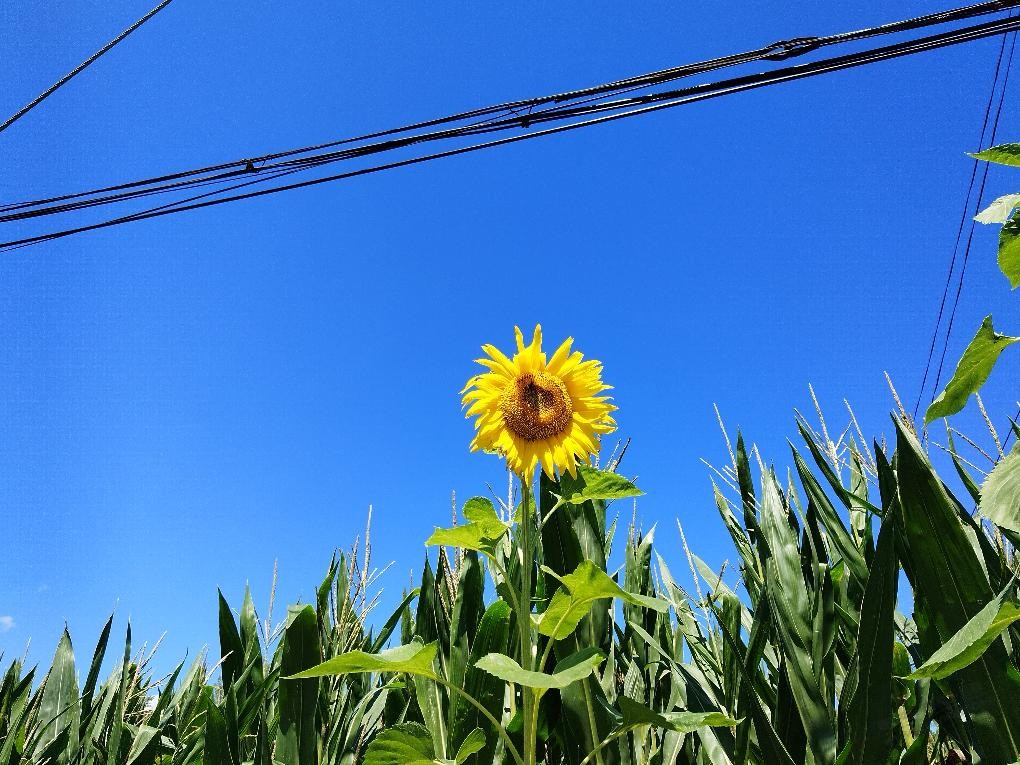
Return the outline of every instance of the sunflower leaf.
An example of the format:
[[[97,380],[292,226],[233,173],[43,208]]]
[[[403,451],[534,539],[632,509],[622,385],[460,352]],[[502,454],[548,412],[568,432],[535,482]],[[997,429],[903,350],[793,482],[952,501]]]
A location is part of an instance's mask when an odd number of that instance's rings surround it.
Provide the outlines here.
[[[302,679],[314,677],[380,672],[401,672],[425,677],[434,678],[433,662],[437,654],[438,648],[438,641],[426,644],[416,640],[409,644],[372,654],[359,651],[348,652],[299,673],[282,678],[288,680]]]
[[[431,765],[436,761],[431,736],[425,727],[419,723],[412,722],[397,725],[382,730],[372,740],[365,753],[364,765]]]
[[[1009,143],[991,147],[982,151],[970,154],[973,158],[1006,165],[1015,166],[1020,166],[1020,143]]]
[[[720,712],[698,712],[686,711],[657,713],[640,703],[622,695],[617,700],[623,719],[613,733],[622,733],[647,725],[684,734],[693,732],[702,727],[725,727],[736,726],[742,720],[735,720]]]
[[[1020,534],[1020,445],[1017,445],[1004,459],[1000,461],[988,476],[981,490],[980,513],[997,525]]]
[[[1020,620],[1020,603],[1005,600],[1006,594],[1012,588],[1011,584],[982,609],[907,678],[911,679],[928,678],[943,679],[976,661],[1010,624]]]
[[[497,542],[511,527],[500,520],[491,501],[483,497],[473,497],[466,502],[463,509],[463,514],[468,523],[450,528],[436,528],[426,542],[426,545],[439,545],[479,551],[493,556]]]
[[[628,592],[619,587],[609,576],[591,561],[583,561],[573,572],[562,577],[560,586],[551,599],[548,607],[537,620],[539,632],[558,640],[568,637],[588,613],[595,600],[617,598],[631,605],[649,608],[663,613],[669,608],[665,601]]]
[[[482,750],[486,744],[486,738],[484,733],[481,729],[476,727],[467,735],[458,750],[455,758],[457,765],[461,765],[472,755]]]
[[[941,417],[947,417],[962,410],[970,396],[982,386],[988,377],[1001,352],[1008,346],[1020,341],[1020,337],[1013,337],[999,334],[994,331],[991,316],[986,316],[978,331],[965,350],[950,381],[944,390],[932,403],[928,408],[925,415],[925,425]]]
[[[637,488],[632,482],[612,471],[604,471],[582,463],[578,465],[579,486],[572,487],[574,491],[563,499],[573,504],[581,504],[590,500],[609,500],[640,496],[645,493]]]
[[[1016,194],[1010,194],[999,197],[992,202],[974,218],[975,221],[986,224],[1001,224],[1006,222],[1010,217],[1014,209],[1020,205],[1020,193]]]
[[[1004,275],[1008,278],[1013,289],[1020,287],[1020,208],[1013,211],[1009,218],[1003,224],[999,237],[998,264]],[[1020,205],[1020,195],[1018,195],[1016,204]]]
[[[503,654],[491,653],[481,658],[474,666],[500,679],[530,688],[541,689],[562,689],[589,676],[606,657],[595,648],[586,648],[571,655],[560,661],[552,674],[525,670],[513,659]]]

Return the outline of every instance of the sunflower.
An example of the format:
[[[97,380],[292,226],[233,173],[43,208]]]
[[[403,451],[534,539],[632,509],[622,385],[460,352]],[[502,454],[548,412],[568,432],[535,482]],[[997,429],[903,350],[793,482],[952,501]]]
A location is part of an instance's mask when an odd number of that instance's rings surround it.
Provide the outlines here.
[[[537,325],[530,345],[525,346],[521,330],[515,326],[517,351],[511,359],[492,345],[481,346],[487,357],[475,360],[489,371],[472,378],[461,392],[467,418],[477,416],[471,451],[484,450],[501,454],[514,472],[529,483],[536,465],[540,464],[547,477],[555,480],[555,467],[576,476],[576,460],[587,461],[598,449],[600,435],[614,431],[617,425],[609,413],[617,409],[602,392],[612,388],[601,381],[602,364],[595,360],[583,360],[583,353],[571,350],[573,338],[565,340],[548,361],[541,349],[542,333]]]

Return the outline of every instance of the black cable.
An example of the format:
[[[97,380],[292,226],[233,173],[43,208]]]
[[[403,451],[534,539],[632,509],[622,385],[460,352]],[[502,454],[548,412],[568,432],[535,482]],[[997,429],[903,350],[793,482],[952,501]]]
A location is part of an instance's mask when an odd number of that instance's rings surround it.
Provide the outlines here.
[[[234,169],[212,179],[229,178],[249,171],[254,165],[352,143],[357,143],[421,129],[502,113],[507,116],[550,103],[558,103],[647,87],[730,66],[761,60],[782,60],[807,53],[822,47],[976,17],[1020,6],[1020,0],[995,0],[860,30],[821,37],[803,37],[774,43],[754,50],[662,70],[601,85],[531,99],[508,102],[396,128],[262,156],[249,158],[93,190],[44,199],[0,206],[0,211],[5,212],[172,181],[194,176]]]
[[[976,223],[972,217],[954,301],[949,320],[934,387],[933,400],[937,394],[958,306],[970,253],[971,246]],[[1001,93],[993,124],[990,142],[991,146],[995,144],[998,126],[1004,102],[1016,44],[1016,33],[1014,33],[1006,66]],[[974,212],[974,216],[980,211],[986,182],[988,175],[990,163],[985,163]]]
[[[550,114],[559,111],[555,118],[573,117],[636,106],[616,113],[537,131],[305,181],[201,202],[186,200],[94,224],[3,243],[0,248],[11,249],[99,228],[305,187],[461,154],[629,117],[765,86],[853,67],[1006,33],[1020,28],[1020,19],[1003,19],[936,35],[838,57],[703,85],[580,108],[570,107],[566,110],[550,110]],[[423,137],[414,136],[349,150],[363,156],[422,141]],[[470,129],[475,134],[518,127],[533,119],[534,115]],[[338,159],[334,154],[297,160],[296,171],[350,157],[344,152]],[[430,134],[445,137],[470,134],[454,130]],[[238,185],[247,186],[260,181],[255,179]]]
[[[971,205],[971,200],[980,160],[974,159],[962,210],[945,285],[937,313],[935,327],[933,331],[921,385],[918,392],[912,417],[916,420],[920,404],[923,397],[932,362],[946,303],[951,285],[963,232]],[[1002,61],[1004,57],[1007,40],[1005,34],[1002,38],[996,62],[991,86],[977,145],[981,147],[986,146],[986,134],[999,82]],[[987,172],[987,163],[984,164]]]
[[[80,73],[136,30],[169,4],[173,0],[163,0],[161,2],[110,42],[63,77],[0,125],[0,134],[5,130],[51,95],[74,77]]]

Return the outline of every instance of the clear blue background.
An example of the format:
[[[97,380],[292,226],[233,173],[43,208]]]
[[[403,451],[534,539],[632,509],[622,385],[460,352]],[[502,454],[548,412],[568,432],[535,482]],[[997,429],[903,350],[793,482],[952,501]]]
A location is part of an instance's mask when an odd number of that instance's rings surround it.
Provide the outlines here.
[[[275,559],[279,562],[278,606],[311,597],[335,546],[348,547],[374,504],[373,560],[397,562],[381,581],[390,604],[422,562],[429,530],[448,521],[451,489],[462,499],[506,481],[497,458],[470,454],[458,396],[482,342],[510,346],[513,326],[542,322],[550,345],[571,333],[585,354],[602,359],[619,406],[620,436],[634,439],[624,466],[647,492],[637,509],[677,576],[684,572],[674,518],[681,518],[694,548],[714,567],[733,555],[713,506],[706,465],[727,460],[711,404],[781,467],[787,465],[794,407],[811,410],[807,385],[813,382],[835,433],[848,421],[841,400],[851,400],[868,435],[890,432],[886,369],[911,407],[918,389],[958,221],[999,42],[986,41],[372,177],[100,231],[0,256],[0,612],[0,650],[47,660],[66,621],[82,654],[89,652],[108,613],[131,618],[139,642],[169,631],[161,650],[166,665],[216,639],[216,586],[237,606],[247,581],[264,612]],[[179,0],[0,137],[0,201],[17,201],[298,146],[507,100],[585,86],[801,35],[834,33],[944,8],[949,2],[851,3],[594,3],[198,2]],[[12,113],[151,7],[148,1],[48,3],[9,0],[0,6],[0,118]],[[998,328],[1020,333],[1017,299],[994,266],[995,228],[978,233],[947,362],[950,369],[984,314],[994,312]],[[1020,354],[1005,354],[986,397],[1000,424],[1014,411]],[[989,193],[1020,190],[1020,175],[994,170]],[[1002,140],[1020,138],[1015,99],[1004,110]]]

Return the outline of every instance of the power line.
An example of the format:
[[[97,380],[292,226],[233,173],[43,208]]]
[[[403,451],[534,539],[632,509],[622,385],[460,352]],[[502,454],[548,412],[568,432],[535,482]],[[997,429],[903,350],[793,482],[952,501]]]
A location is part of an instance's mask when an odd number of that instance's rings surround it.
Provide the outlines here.
[[[0,125],[0,133],[1,133],[85,69],[118,44],[169,4],[173,0],[164,0],[99,50],[63,77]]]
[[[951,312],[935,382],[935,392],[937,393],[948,348],[951,334],[961,294],[976,223],[972,218],[966,244],[959,278],[953,305]],[[1000,118],[1006,94],[1006,90],[1016,45],[1016,34],[1014,33],[1003,80],[1003,84],[990,138],[990,144],[994,145]],[[986,182],[990,165],[986,162],[974,210],[975,216],[980,210]]]
[[[459,118],[496,115],[489,119],[451,128],[409,135],[310,156],[300,156],[312,148],[333,147],[362,141],[365,137],[350,139],[175,174],[89,192],[6,206],[0,223],[126,201],[143,196],[247,178],[237,184],[139,212],[88,225],[2,243],[0,250],[11,249],[100,228],[320,184],[499,146],[767,86],[1006,33],[1020,28],[1019,19],[1007,18],[823,60],[678,89],[605,101],[608,96],[619,96],[634,89],[687,75],[678,72],[703,71],[748,54],[761,58],[790,57],[818,48],[818,40],[855,39],[881,33],[876,30],[935,23],[930,19],[990,12],[1020,5],[1020,0],[986,3],[872,29],[824,38],[799,38],[745,54],[685,66],[580,91],[505,104],[416,125],[441,125]],[[528,130],[541,123],[576,120],[544,129],[299,182],[212,199],[207,198],[309,169],[435,141],[457,139],[520,128]],[[368,136],[390,136],[408,131],[398,128]],[[556,104],[577,99],[577,93],[587,97],[579,103]],[[544,109],[534,110],[536,104],[547,104]]]
[[[989,165],[974,158],[966,193],[944,288],[937,313],[921,385],[918,392],[912,416],[916,419],[931,367],[947,300],[958,256],[963,233],[968,217],[972,217],[980,208],[980,202]],[[977,146],[986,147],[986,136],[997,91],[1008,37],[1003,35],[998,54]],[[983,164],[984,170],[977,202],[974,213],[970,213],[972,195],[977,177],[978,167]],[[995,126],[992,133],[993,137],[987,144],[994,145],[994,138],[1005,92],[1004,82],[995,119]],[[971,230],[968,239],[968,253],[969,251],[969,240],[973,233],[974,223],[971,219]],[[938,391],[938,381],[936,379],[932,400]],[[942,363],[940,361],[939,378],[941,374]],[[941,353],[944,361],[945,347]],[[1012,62],[1012,48],[1009,61]],[[1015,32],[1013,43],[1015,47]],[[955,301],[953,312],[955,316]],[[962,287],[962,274],[960,283]]]

